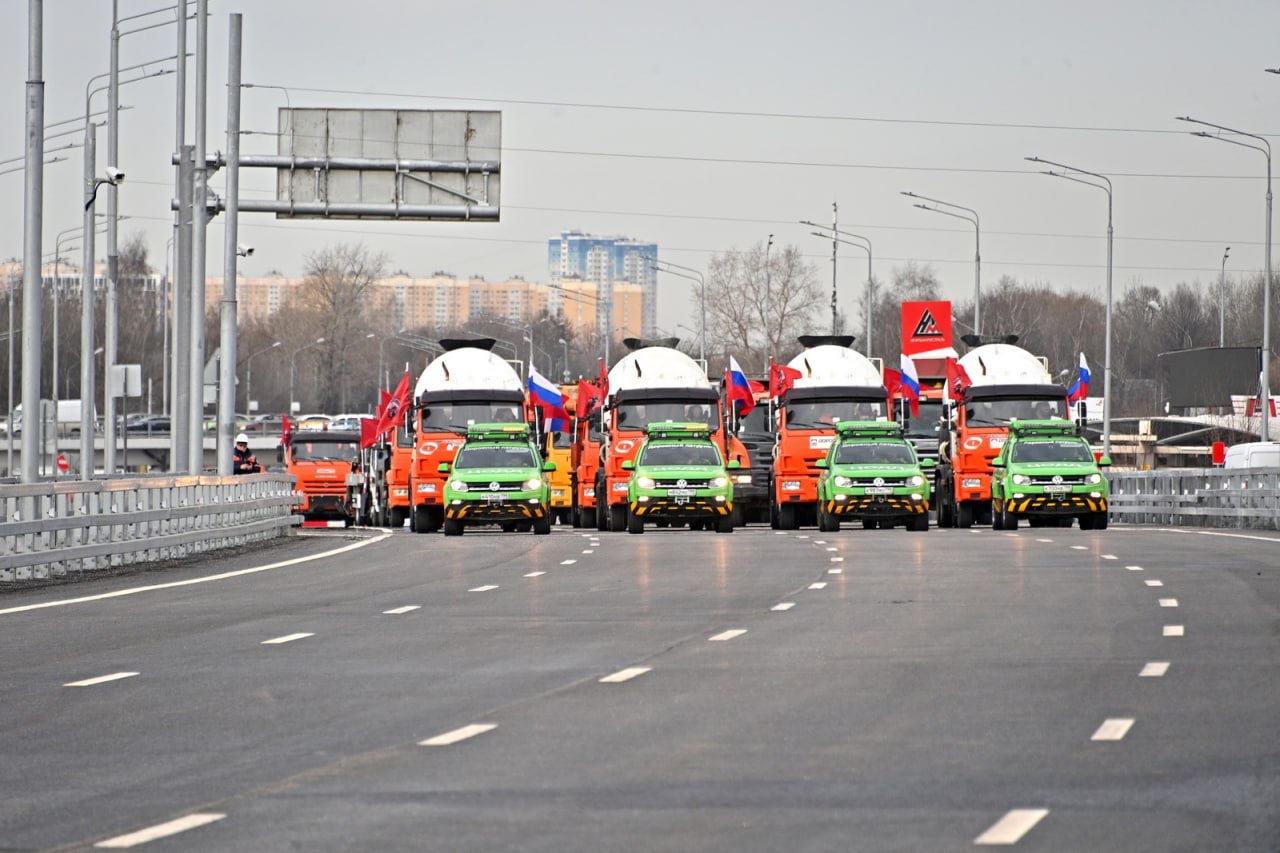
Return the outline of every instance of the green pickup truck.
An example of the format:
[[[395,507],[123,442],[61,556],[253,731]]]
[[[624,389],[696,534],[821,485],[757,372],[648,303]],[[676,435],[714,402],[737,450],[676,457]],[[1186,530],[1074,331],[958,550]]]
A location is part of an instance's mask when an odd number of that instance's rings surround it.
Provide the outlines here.
[[[1108,525],[1109,484],[1099,468],[1110,465],[1109,457],[1095,458],[1094,452],[1073,423],[1061,420],[1015,420],[1010,423],[1008,439],[993,463],[992,487],[992,527],[997,530],[1016,530],[1020,519],[1026,518],[1032,526],[1070,526],[1073,518],[1078,519],[1082,530],[1105,530]]]
[[[527,424],[476,424],[470,427],[453,463],[440,463],[438,471],[450,475],[445,483],[443,533],[447,536],[461,536],[468,525],[497,524],[505,531],[526,531],[531,528],[536,535],[549,535],[551,527],[549,486],[543,472],[554,470],[554,462],[544,462],[532,441]]]
[[[740,468],[737,459],[725,463],[716,444],[711,440],[709,426],[701,423],[654,423],[649,425],[646,438],[635,459],[623,463],[622,468],[631,472],[628,489],[627,533],[643,534],[646,521],[654,521],[661,525],[689,525],[690,529],[714,528],[719,533],[733,532],[733,486],[728,471]]]
[[[933,459],[920,460],[897,423],[885,421],[845,421],[837,425],[837,434],[825,457],[816,461],[821,472],[818,483],[818,528],[822,531],[839,531],[842,520],[860,520],[864,529],[887,528],[900,524],[912,531],[929,531],[930,481],[923,471],[934,467]]]

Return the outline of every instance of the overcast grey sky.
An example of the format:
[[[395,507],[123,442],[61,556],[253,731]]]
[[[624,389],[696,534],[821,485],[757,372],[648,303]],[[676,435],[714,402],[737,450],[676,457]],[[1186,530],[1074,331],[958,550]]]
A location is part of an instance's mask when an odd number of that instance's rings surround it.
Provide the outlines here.
[[[1175,115],[1189,115],[1263,135],[1280,130],[1280,77],[1262,69],[1280,66],[1280,2],[1241,0],[878,2],[496,2],[492,3],[301,0],[211,0],[209,150],[224,149],[227,13],[244,13],[244,82],[286,88],[291,106],[497,109],[503,111],[503,210],[500,224],[279,222],[265,214],[241,215],[241,240],[257,247],[241,269],[246,275],[300,274],[305,254],[338,241],[361,241],[388,254],[390,269],[546,280],[546,240],[569,228],[655,241],[666,260],[704,270],[713,254],[774,239],[800,246],[830,281],[830,248],[796,220],[830,221],[832,201],[839,203],[841,228],[872,239],[881,280],[909,260],[932,265],[953,299],[972,295],[974,234],[966,223],[914,209],[902,189],[976,208],[981,217],[984,284],[1006,275],[1102,294],[1105,266],[1106,197],[1098,191],[1039,174],[1023,157],[1036,155],[1112,176],[1115,188],[1115,286],[1217,280],[1224,246],[1232,246],[1228,276],[1263,269],[1265,161],[1260,153],[1192,136]],[[160,268],[171,221],[174,79],[171,75],[122,88],[121,148],[123,236],[142,231]],[[107,69],[111,4],[103,0],[45,0],[46,119],[51,122],[83,115],[86,80]],[[23,154],[23,96],[26,73],[26,3],[10,0],[0,59],[10,119],[0,127],[0,160]],[[82,152],[76,148],[45,170],[45,249],[52,253],[54,234],[80,224]],[[0,175],[0,256],[15,257],[22,250],[22,175]],[[286,93],[259,87],[243,94],[244,130],[272,132]],[[123,67],[173,53],[173,26],[124,37]],[[848,314],[866,273],[865,255],[852,249],[839,255],[840,305]],[[689,281],[663,276],[659,320],[668,329],[687,316]],[[270,194],[271,173],[246,169],[241,194]],[[221,219],[210,230],[209,274],[221,275]],[[164,6],[166,0],[118,0],[122,17]],[[245,152],[272,153],[272,136],[250,134]],[[99,137],[99,168],[105,166],[105,134]],[[80,136],[51,140],[51,150]]]

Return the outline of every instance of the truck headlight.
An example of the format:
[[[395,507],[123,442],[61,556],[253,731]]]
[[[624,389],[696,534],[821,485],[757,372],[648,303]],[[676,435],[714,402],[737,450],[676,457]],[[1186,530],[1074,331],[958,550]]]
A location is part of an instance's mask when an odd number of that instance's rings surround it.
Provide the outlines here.
[[[636,483],[639,488],[646,489],[652,489],[655,487],[655,483],[654,479],[646,476],[637,477]]]
[[[722,476],[718,476],[710,479],[710,484],[711,488],[723,488],[728,485],[729,481],[727,477]]]
[[[531,478],[522,483],[524,490],[529,491],[540,489],[542,485],[542,480],[539,478]]]
[[[1015,473],[1012,476],[1012,482],[1016,485],[1025,485],[1030,482],[1030,478],[1025,475]]]
[[[752,480],[752,476],[749,474],[738,474],[732,479],[738,484],[751,484]]]
[[[450,483],[450,489],[459,492],[464,492],[468,491],[468,485],[465,481],[455,480]]]
[[[1085,482],[1089,484],[1097,484],[1102,481],[1102,477],[1100,473],[1094,473],[1087,476]]]
[[[907,482],[908,486],[916,487],[924,485],[925,481],[924,477],[919,475],[915,475],[908,478]]]
[[[853,481],[851,478],[844,476],[836,476],[833,480],[835,486],[845,488],[853,485]]]

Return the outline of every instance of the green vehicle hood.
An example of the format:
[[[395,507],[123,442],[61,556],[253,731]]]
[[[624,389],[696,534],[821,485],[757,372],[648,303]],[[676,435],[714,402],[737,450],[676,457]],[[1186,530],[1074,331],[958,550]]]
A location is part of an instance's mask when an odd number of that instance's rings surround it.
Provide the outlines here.
[[[1089,463],[1037,462],[1020,463],[1011,463],[1008,467],[1009,473],[1033,474],[1038,476],[1058,474],[1069,476],[1081,476],[1100,472],[1097,466]]]
[[[531,467],[503,467],[499,468],[475,468],[453,469],[452,476],[469,483],[476,481],[491,480],[497,478],[509,479],[516,477],[527,479],[540,476],[539,470]]]
[[[726,469],[721,466],[649,466],[638,466],[634,471],[634,475],[665,479],[679,478],[692,479],[708,479],[718,476],[727,476]]]
[[[917,465],[903,464],[837,464],[829,468],[832,476],[838,476],[855,477],[859,479],[878,476],[885,477],[908,477],[914,475],[924,476],[921,470]]]

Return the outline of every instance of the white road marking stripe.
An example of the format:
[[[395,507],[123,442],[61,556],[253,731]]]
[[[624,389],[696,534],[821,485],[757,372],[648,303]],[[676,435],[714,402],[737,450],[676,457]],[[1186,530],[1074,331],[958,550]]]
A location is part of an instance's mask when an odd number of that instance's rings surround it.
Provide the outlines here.
[[[816,582],[809,585],[808,589],[813,590],[819,590],[823,589],[827,586],[827,582]]]
[[[810,537],[806,535],[798,535],[797,539],[806,540],[810,538]]]
[[[262,644],[282,644],[314,636],[314,633],[295,633],[260,642]]]
[[[398,615],[410,612],[421,608],[417,605],[410,605],[383,611],[383,615]]]
[[[1107,554],[1103,554],[1101,559],[1108,560],[1115,560],[1119,558],[1114,555]]]
[[[1147,580],[1143,583],[1149,587],[1163,587],[1163,582],[1159,580]]]
[[[95,595],[14,607],[0,610],[0,615],[23,612],[104,600],[146,592],[188,586],[216,581],[282,568],[337,555],[378,542],[390,537],[391,533],[366,539],[332,550],[313,555],[286,560],[271,564],[182,581],[144,586]]]
[[[825,545],[827,544],[825,540],[814,540],[814,544],[817,545]]]
[[[1041,820],[1050,813],[1048,809],[1015,809],[1010,811],[981,835],[973,841],[975,845],[1014,845]]]
[[[832,557],[830,558],[830,562],[843,562],[846,558],[837,556],[838,557]]]
[[[827,569],[827,573],[835,575],[842,574],[843,570],[844,569],[838,568]]]
[[[1159,603],[1160,607],[1165,608],[1177,608],[1179,605],[1177,598],[1160,598]]]
[[[1136,721],[1131,718],[1112,718],[1105,721],[1091,737],[1091,741],[1119,741],[1123,739]]]
[[[786,611],[791,609],[795,606],[795,602],[784,602],[778,604],[771,608],[772,611]]]
[[[1273,537],[1266,537],[1251,535],[1202,531],[1173,530],[1169,532],[1191,533],[1195,533],[1199,535],[1216,536],[1220,536],[1232,538],[1237,538],[1274,543],[1280,543],[1280,539]]]
[[[829,552],[834,552],[839,551],[837,547],[836,547],[831,546],[824,549]]]
[[[497,728],[497,724],[489,724],[471,724],[436,736],[419,742],[419,746],[443,746],[452,745],[462,741],[493,730]]]
[[[95,844],[95,848],[129,848],[155,840],[167,837],[224,819],[227,815],[218,813],[196,813],[131,833],[102,841]]]
[[[119,680],[139,675],[139,672],[118,672],[107,675],[101,676],[64,684],[65,687],[85,687]]]
[[[1073,545],[1069,547],[1074,550],[1087,550],[1087,546]]]
[[[1004,535],[1008,538],[1020,538],[1020,535],[1016,533],[1005,533]]]
[[[709,641],[716,642],[721,642],[730,640],[747,633],[747,629],[730,629],[709,638]]]
[[[1163,627],[1163,636],[1170,637],[1180,637],[1185,635],[1185,629],[1183,625],[1167,625]]]
[[[467,590],[470,592],[483,592],[493,590],[500,587],[497,585],[485,585],[477,587]]]
[[[1138,572],[1139,571],[1143,571],[1143,567],[1138,565],[1127,565],[1125,568],[1130,571]]]
[[[775,531],[774,534],[775,535],[783,536],[787,535],[785,531]]]
[[[620,683],[625,682],[651,671],[651,667],[633,667],[624,669],[599,679],[599,683]]]
[[[581,552],[581,553],[585,555],[589,555],[594,553],[594,549],[586,549]]]
[[[1037,538],[1035,541],[1042,543],[1051,543],[1055,540],[1044,538]]]
[[[560,565],[571,565],[576,564],[577,560],[575,559],[567,559],[562,561]]]
[[[1167,672],[1170,666],[1170,662],[1148,662],[1139,673],[1140,677],[1163,677]]]
[[[522,576],[528,578],[532,578],[542,576],[547,573],[543,571],[537,571],[531,572]]]

